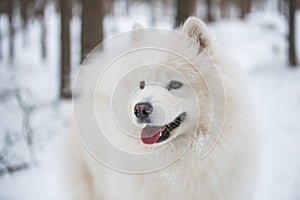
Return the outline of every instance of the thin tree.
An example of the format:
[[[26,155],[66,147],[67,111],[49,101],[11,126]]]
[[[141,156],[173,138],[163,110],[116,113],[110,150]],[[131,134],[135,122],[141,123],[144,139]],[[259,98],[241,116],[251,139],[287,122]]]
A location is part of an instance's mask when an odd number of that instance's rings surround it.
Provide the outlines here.
[[[196,7],[196,0],[187,0],[189,1],[183,0],[177,0],[176,4],[177,8],[176,16],[175,21],[175,27],[177,27],[181,25],[187,18],[195,13]]]
[[[242,18],[242,19],[246,17],[246,15],[250,13],[252,8],[252,0],[241,0],[240,2],[239,0],[240,6],[240,18]]]
[[[220,1],[219,2],[220,12],[221,18],[229,18],[230,16],[230,8],[231,4],[230,0],[222,0]]]
[[[104,7],[104,0],[82,0],[82,20],[81,41],[81,62],[82,62],[88,53],[97,45],[101,42],[103,41],[103,29]]]
[[[29,13],[28,11],[31,5],[32,4],[34,3],[33,0],[19,0],[20,12],[20,14],[22,22],[22,39],[23,45],[25,45],[27,41],[27,28],[28,22],[30,15],[29,17]]]
[[[212,0],[206,0],[207,13],[205,14],[207,14],[206,17],[208,22],[212,22],[213,21],[212,10]]]
[[[70,76],[71,72],[70,55],[70,22],[72,15],[72,4],[71,0],[60,0],[61,23],[61,64],[60,85],[60,97],[63,98],[69,98],[72,96],[71,93],[71,83]]]
[[[3,57],[2,48],[2,30],[0,26],[0,59],[1,61]]]
[[[41,43],[42,57],[44,60],[47,56],[47,46],[46,42],[47,36],[47,28],[45,18],[45,7],[44,7],[42,12],[41,15],[40,24],[41,22]]]
[[[45,59],[47,56],[47,49],[46,44],[47,34],[46,27],[47,29],[45,18],[45,14],[46,2],[47,4],[46,0],[39,0],[39,2],[37,6],[37,15],[39,19],[41,28],[41,38],[40,43],[41,41],[41,47],[42,59]]]
[[[20,0],[20,13],[22,21],[22,28],[25,29],[26,29],[28,22],[28,13],[27,11],[29,3],[30,5],[30,0]]]
[[[7,3],[7,7],[9,23],[9,60],[12,61],[14,57],[14,39],[15,33],[14,20],[14,0],[9,0]]]
[[[288,38],[289,44],[289,63],[290,65],[295,67],[297,64],[297,58],[295,40],[295,16],[296,6],[297,0],[290,0],[289,3],[289,34]]]
[[[284,0],[278,0],[277,5],[279,13],[281,13],[285,14],[285,4]]]

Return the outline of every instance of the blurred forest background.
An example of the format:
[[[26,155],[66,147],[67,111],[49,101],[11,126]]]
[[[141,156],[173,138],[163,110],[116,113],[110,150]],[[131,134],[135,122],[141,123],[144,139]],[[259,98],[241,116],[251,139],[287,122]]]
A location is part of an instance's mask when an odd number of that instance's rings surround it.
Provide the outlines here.
[[[26,47],[26,43],[28,35],[28,23],[34,20],[40,24],[40,46],[39,53],[42,59],[46,59],[48,50],[47,39],[47,33],[51,26],[47,22],[45,13],[50,4],[55,7],[55,11],[60,17],[60,50],[61,54],[60,59],[61,75],[60,86],[60,98],[71,98],[70,76],[71,72],[71,57],[75,56],[80,56],[81,63],[86,55],[98,44],[103,41],[104,33],[103,21],[107,15],[120,15],[126,17],[132,12],[137,12],[139,8],[135,8],[135,4],[145,4],[150,10],[150,14],[151,26],[156,26],[156,22],[162,18],[174,18],[174,27],[180,26],[188,16],[195,15],[210,23],[217,20],[229,18],[238,18],[243,19],[254,10],[264,10],[267,5],[266,0],[141,0],[66,0],[62,1],[56,0],[0,0],[0,12],[2,20],[8,20],[7,26],[1,29],[8,29],[7,32],[0,29],[0,42],[5,38],[8,38],[9,42],[8,48],[3,49],[3,44],[0,43],[0,58],[2,58],[4,53],[8,53],[9,61],[14,62],[16,44],[15,46],[16,34],[22,33],[23,47]],[[289,24],[289,31],[288,35],[289,45],[289,61],[292,66],[297,66],[297,60],[295,38],[295,12],[300,6],[299,0],[274,0],[272,4],[277,4],[278,13],[285,15]],[[81,36],[76,47],[80,46],[80,55],[71,53],[71,37],[70,24],[73,18],[80,18],[81,28],[80,27]],[[79,58],[73,58],[78,60]]]
[[[264,137],[266,144],[264,154],[268,161],[264,165],[266,174],[262,181],[262,187],[271,184],[260,192],[260,199],[300,199],[300,193],[292,188],[300,186],[300,158],[294,159],[300,152],[299,145],[295,142],[300,140],[300,103],[300,73],[299,69],[300,45],[299,39],[300,31],[300,0],[0,0],[0,168],[0,199],[40,199],[40,196],[32,196],[28,188],[38,186],[39,182],[24,189],[20,189],[30,177],[38,177],[46,171],[37,173],[31,168],[40,168],[46,155],[45,148],[55,136],[63,134],[69,125],[71,109],[72,84],[76,71],[87,54],[98,44],[106,38],[124,31],[129,31],[135,21],[147,26],[174,28],[180,26],[188,16],[194,15],[204,20],[216,39],[248,74],[252,93],[260,111],[258,115],[262,118]],[[275,153],[286,158],[276,159],[275,163],[282,163],[284,159],[293,159],[292,168],[281,164],[272,171],[268,168],[274,164],[270,159]],[[14,186],[21,190],[19,196],[14,196],[8,190]],[[278,148],[283,140],[290,147],[284,152]],[[282,188],[281,176],[288,177],[288,184]],[[280,195],[271,194],[273,189],[281,191]],[[56,183],[52,180],[43,184],[48,186]],[[290,105],[287,109],[278,105]],[[278,181],[273,182],[274,174]]]

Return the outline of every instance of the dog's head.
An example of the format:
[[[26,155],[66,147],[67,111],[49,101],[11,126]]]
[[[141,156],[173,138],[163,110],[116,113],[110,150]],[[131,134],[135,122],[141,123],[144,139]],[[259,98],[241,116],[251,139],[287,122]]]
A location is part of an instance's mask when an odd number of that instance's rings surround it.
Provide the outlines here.
[[[135,77],[135,83],[137,88],[130,98],[129,112],[131,113],[131,121],[141,128],[141,139],[144,144],[152,145],[163,144],[179,136],[196,130],[200,117],[199,102],[199,97],[200,91],[195,91],[200,88],[201,81],[199,76],[191,76],[194,67],[193,64],[171,56],[167,56],[160,60],[160,65],[154,66],[152,65],[144,66],[144,70]],[[190,47],[197,52],[200,52],[210,47],[210,43],[204,23],[199,18],[189,18],[179,30],[183,34],[193,41],[192,45],[196,48]],[[134,26],[140,28],[140,26]],[[134,34],[140,34],[137,32]]]

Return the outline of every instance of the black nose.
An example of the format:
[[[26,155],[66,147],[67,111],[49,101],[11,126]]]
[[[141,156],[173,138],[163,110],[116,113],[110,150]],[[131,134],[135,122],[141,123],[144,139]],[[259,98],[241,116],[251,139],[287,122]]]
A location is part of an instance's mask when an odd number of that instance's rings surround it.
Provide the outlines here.
[[[140,102],[142,103],[137,103],[134,108],[134,112],[135,116],[143,122],[145,122],[145,120],[149,119],[149,115],[152,111],[153,108],[151,104],[147,102]]]

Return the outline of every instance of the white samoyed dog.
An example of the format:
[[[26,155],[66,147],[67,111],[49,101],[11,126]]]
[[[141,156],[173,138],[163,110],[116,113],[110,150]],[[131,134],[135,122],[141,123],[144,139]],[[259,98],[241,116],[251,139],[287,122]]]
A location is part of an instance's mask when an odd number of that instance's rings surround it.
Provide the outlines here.
[[[140,24],[135,24],[132,31],[111,39],[109,44],[104,42],[103,46],[96,48],[87,58],[78,76],[75,87],[74,114],[77,137],[71,134],[65,138],[64,150],[66,169],[63,175],[67,179],[71,195],[70,199],[117,200],[121,199],[166,200],[186,199],[217,200],[249,200],[254,198],[255,190],[255,177],[257,173],[257,156],[256,126],[249,111],[250,109],[240,75],[236,72],[234,66],[227,64],[213,43],[205,25],[199,18],[191,17],[176,31],[143,28]]]

